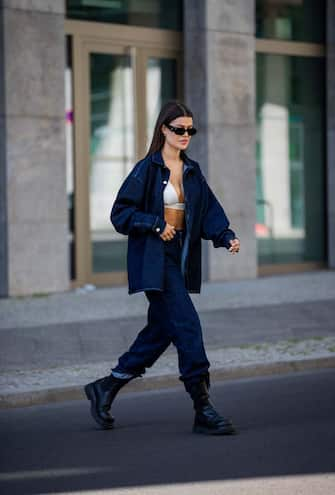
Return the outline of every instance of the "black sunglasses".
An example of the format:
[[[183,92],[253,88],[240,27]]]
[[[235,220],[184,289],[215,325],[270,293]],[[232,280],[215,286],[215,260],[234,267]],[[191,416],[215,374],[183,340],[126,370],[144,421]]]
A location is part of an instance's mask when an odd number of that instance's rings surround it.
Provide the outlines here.
[[[177,135],[184,135],[185,131],[186,131],[189,136],[195,135],[197,131],[197,129],[193,127],[188,128],[180,127],[176,127],[169,124],[165,124],[168,128],[170,130],[176,134]]]

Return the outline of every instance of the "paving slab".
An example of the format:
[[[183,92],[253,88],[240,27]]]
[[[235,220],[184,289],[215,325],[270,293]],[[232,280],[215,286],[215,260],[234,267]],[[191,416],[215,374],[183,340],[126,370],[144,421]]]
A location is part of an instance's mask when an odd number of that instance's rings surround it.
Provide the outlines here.
[[[17,328],[24,328],[32,326],[77,322],[84,322],[125,318],[146,315],[148,302],[143,293],[128,295],[126,287],[99,288],[94,290],[94,286],[83,287],[65,292],[47,295],[37,295],[33,297],[17,297],[0,299],[0,329]],[[199,311],[207,311],[219,309],[229,309],[289,303],[294,303],[335,299],[335,270],[328,269],[287,275],[278,275],[248,280],[213,282],[203,282],[201,294],[191,294],[191,298]]]

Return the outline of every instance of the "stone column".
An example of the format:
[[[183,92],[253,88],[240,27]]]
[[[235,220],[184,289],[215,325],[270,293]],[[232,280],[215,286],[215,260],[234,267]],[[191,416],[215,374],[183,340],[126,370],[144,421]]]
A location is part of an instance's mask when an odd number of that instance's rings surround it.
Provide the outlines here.
[[[3,10],[0,2],[0,297],[6,296],[8,292],[8,259],[7,238],[8,234],[7,229],[7,189],[6,185],[7,181],[6,158],[6,137],[4,116],[5,110],[5,93],[3,73],[4,63],[4,35],[3,28],[4,24],[3,17]]]
[[[1,204],[0,233],[2,237],[1,248],[1,296],[7,296],[61,291],[69,288],[68,261],[68,237],[65,157],[64,98],[65,37],[64,30],[64,0],[1,0],[2,41],[0,48],[1,79],[0,98],[1,124],[0,135],[3,164],[1,175]]]
[[[327,27],[327,37],[326,41],[327,47],[326,63],[327,69],[326,79],[327,89],[326,101],[327,115],[327,186],[328,192],[327,196],[328,226],[328,267],[334,269],[335,267],[335,177],[335,0],[327,0],[327,7],[326,19]]]
[[[239,255],[230,255],[226,249],[216,249],[208,242],[208,266],[205,265],[204,277],[210,280],[253,278],[257,277],[257,252],[254,228],[256,221],[256,174],[255,151],[255,73],[254,0],[184,0],[184,31],[185,101],[195,113],[195,122],[200,131],[193,141],[190,156],[199,161],[208,181],[224,208],[241,242],[241,249]]]

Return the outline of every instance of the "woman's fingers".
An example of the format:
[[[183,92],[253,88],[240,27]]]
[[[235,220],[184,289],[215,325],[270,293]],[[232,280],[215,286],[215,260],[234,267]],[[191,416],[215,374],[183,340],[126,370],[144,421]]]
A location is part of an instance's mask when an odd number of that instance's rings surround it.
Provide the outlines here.
[[[229,251],[233,254],[239,253],[240,241],[236,238],[232,240],[230,240],[231,248],[230,246]]]
[[[161,237],[164,241],[171,240],[172,240],[176,233],[175,227],[169,224],[167,224],[165,230],[167,231],[162,234],[161,233]]]
[[[174,236],[170,236],[166,235],[165,236],[161,236],[161,238],[165,241],[172,240]]]

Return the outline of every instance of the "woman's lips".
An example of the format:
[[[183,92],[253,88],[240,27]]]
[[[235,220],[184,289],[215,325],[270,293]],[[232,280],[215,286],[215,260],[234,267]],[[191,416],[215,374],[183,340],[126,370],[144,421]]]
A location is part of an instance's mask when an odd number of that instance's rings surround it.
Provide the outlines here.
[[[184,140],[180,141],[182,144],[184,144],[188,143],[188,140]]]

